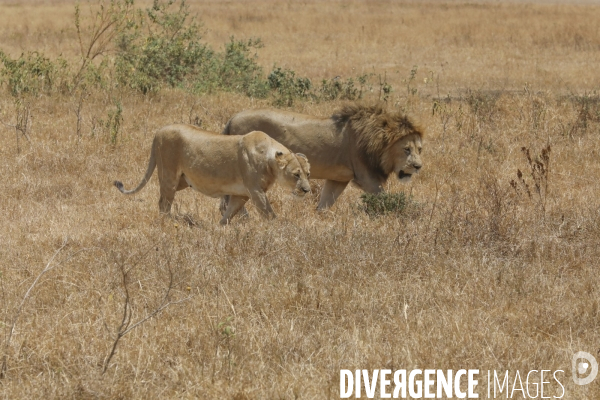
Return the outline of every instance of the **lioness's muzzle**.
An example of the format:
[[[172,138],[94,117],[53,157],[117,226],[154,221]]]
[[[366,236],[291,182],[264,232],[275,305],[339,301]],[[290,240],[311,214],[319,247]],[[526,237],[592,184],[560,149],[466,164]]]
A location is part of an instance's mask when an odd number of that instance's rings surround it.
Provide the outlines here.
[[[310,192],[310,189],[302,188],[295,188],[291,193],[297,197],[303,197],[308,193]]]

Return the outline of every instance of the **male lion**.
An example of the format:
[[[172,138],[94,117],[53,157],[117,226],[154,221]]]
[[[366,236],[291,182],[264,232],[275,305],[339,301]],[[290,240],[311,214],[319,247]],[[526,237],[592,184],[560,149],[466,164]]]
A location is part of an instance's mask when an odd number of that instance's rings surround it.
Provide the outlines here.
[[[264,193],[277,181],[293,189],[293,194],[302,198],[310,189],[308,178],[310,166],[304,154],[293,154],[285,147],[264,133],[255,131],[239,136],[226,137],[216,133],[206,132],[192,125],[168,125],[158,131],[153,141],[148,168],[144,177],[135,189],[125,190],[121,181],[115,181],[114,185],[124,194],[134,194],[141,190],[150,179],[155,168],[157,168],[160,188],[159,208],[162,213],[169,213],[176,191],[190,187],[212,197],[230,196],[229,204],[222,214],[221,224],[226,224],[244,205],[250,197],[261,213],[267,217],[276,217]]]
[[[229,120],[221,134],[228,135],[241,135],[253,130],[261,130],[293,151],[306,154],[312,166],[312,178],[326,180],[323,188],[318,206],[319,210],[331,207],[351,180],[366,192],[375,193],[382,191],[382,187],[388,176],[392,173],[402,180],[407,180],[423,166],[420,155],[422,147],[422,133],[407,117],[399,113],[392,113],[385,110],[380,106],[346,105],[328,118],[323,118],[283,111],[266,109],[242,111]]]

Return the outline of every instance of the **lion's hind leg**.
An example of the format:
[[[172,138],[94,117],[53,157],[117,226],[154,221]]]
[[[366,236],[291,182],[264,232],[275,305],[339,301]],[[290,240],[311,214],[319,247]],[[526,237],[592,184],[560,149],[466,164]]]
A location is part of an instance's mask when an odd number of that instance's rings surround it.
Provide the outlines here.
[[[223,216],[219,223],[222,225],[228,224],[231,219],[237,214],[240,209],[242,209],[249,198],[245,196],[226,196],[229,197],[226,208],[224,212],[221,212]]]

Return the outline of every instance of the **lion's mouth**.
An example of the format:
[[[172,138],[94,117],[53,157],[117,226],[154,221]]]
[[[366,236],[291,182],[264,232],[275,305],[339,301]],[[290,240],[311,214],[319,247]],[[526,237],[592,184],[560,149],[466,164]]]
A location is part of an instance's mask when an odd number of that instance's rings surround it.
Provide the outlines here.
[[[407,179],[411,178],[412,174],[405,173],[405,172],[401,170],[398,174],[398,179],[402,180],[403,179]]]

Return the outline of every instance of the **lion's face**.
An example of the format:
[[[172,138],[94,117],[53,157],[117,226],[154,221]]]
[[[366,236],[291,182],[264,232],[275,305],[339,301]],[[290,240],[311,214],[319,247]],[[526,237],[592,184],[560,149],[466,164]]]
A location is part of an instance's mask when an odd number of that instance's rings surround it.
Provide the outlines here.
[[[276,156],[280,171],[279,180],[282,184],[291,188],[294,195],[299,197],[303,197],[310,192],[309,175],[310,177],[310,166],[306,157],[302,154],[298,153],[296,154],[292,153],[284,154],[280,152],[277,152]]]
[[[393,172],[400,180],[405,181],[410,180],[413,174],[417,173],[422,166],[421,154],[422,148],[422,143],[421,136],[413,133],[402,138],[392,145],[387,155],[389,160],[393,162]]]

